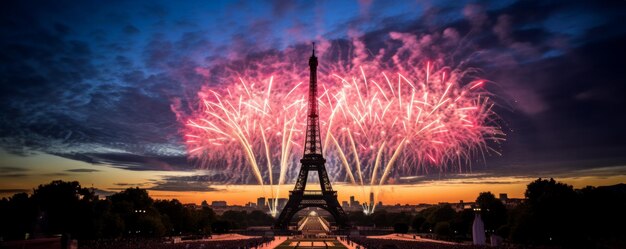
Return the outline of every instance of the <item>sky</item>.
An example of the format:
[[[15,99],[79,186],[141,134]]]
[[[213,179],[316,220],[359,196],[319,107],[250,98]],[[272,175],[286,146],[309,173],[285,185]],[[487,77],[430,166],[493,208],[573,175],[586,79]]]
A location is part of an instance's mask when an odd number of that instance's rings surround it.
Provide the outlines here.
[[[148,188],[154,198],[177,198],[185,202],[221,200],[241,204],[271,193],[267,185],[260,192],[254,182],[234,182],[214,177],[216,171],[200,167],[188,158],[180,121],[172,107],[177,101],[197,102],[196,93],[205,86],[220,87],[221,81],[206,77],[206,70],[219,70],[225,64],[295,50],[304,53],[299,65],[305,73],[310,41],[326,41],[333,46],[351,48],[349,40],[360,39],[372,52],[392,42],[394,34],[407,34],[418,38],[455,36],[462,48],[441,52],[450,57],[458,56],[480,70],[480,76],[494,83],[492,89],[506,140],[498,149],[501,155],[488,155],[483,162],[464,172],[442,172],[405,176],[381,188],[380,200],[387,203],[430,203],[474,200],[480,191],[490,191],[522,198],[526,184],[539,177],[552,177],[578,187],[618,184],[626,181],[626,120],[624,115],[626,84],[626,51],[623,46],[626,42],[626,1],[352,1],[2,1],[0,13],[0,196],[8,196],[56,179],[77,180],[104,195],[130,187]],[[353,195],[365,199],[368,191],[352,186],[340,177],[331,176],[341,200]],[[421,49],[439,50],[439,45],[424,45]],[[281,189],[291,188],[292,178]]]

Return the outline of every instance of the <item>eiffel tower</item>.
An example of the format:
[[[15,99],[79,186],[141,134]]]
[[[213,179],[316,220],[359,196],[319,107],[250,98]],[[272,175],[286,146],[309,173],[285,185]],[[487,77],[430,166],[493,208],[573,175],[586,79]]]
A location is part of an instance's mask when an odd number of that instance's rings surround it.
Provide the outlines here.
[[[315,48],[313,47],[312,55],[309,60],[310,72],[310,78],[308,102],[308,113],[306,134],[303,158],[300,160],[301,166],[294,189],[290,193],[288,202],[281,212],[274,226],[277,229],[287,230],[293,216],[299,211],[308,207],[315,207],[323,209],[327,211],[334,217],[336,224],[340,227],[344,228],[348,226],[347,215],[341,207],[337,199],[337,191],[333,191],[325,166],[326,161],[322,154],[317,99],[317,71],[318,61],[315,55]],[[305,190],[307,182],[308,175],[310,171],[317,171],[321,187],[321,191],[317,191]]]

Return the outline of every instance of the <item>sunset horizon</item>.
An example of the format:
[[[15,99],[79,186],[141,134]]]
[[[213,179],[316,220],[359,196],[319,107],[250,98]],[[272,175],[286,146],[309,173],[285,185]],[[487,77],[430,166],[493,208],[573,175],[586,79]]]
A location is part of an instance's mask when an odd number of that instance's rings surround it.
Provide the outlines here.
[[[198,185],[195,190],[176,191],[181,186],[170,186],[170,189],[153,188],[159,184],[142,177],[147,174],[155,178],[171,176],[167,171],[158,171],[140,172],[142,174],[122,174],[125,177],[105,178],[101,175],[123,172],[123,169],[74,161],[50,155],[38,155],[30,160],[14,159],[31,166],[33,170],[20,172],[22,174],[28,172],[29,178],[18,175],[12,176],[24,179],[18,182],[6,182],[0,197],[9,197],[16,193],[23,192],[31,193],[34,188],[41,184],[46,184],[55,180],[78,181],[85,187],[92,187],[103,197],[128,188],[135,187],[147,189],[154,199],[177,199],[183,203],[201,204],[202,201],[225,201],[229,204],[236,205],[244,205],[249,202],[254,202],[259,197],[271,198],[270,186],[264,185],[262,193],[257,192],[260,185],[249,184],[245,185]],[[461,200],[473,203],[480,192],[491,192],[495,194],[506,193],[511,198],[524,198],[524,192],[527,185],[538,178],[547,179],[551,178],[572,185],[578,189],[588,186],[609,186],[626,182],[626,176],[613,173],[618,172],[626,172],[626,166],[608,166],[590,170],[582,170],[571,172],[564,172],[531,176],[490,176],[486,173],[466,174],[456,174],[448,173],[440,177],[434,176],[422,176],[419,183],[387,184],[381,193],[380,199],[385,205],[406,204],[415,205],[420,204],[455,203]],[[339,193],[339,201],[348,200],[351,195],[361,200],[366,200],[370,190],[366,187],[353,186],[345,182],[334,183]],[[45,167],[38,168],[34,166],[42,161],[59,160],[59,165],[64,165],[53,170]],[[280,188],[283,194],[277,197],[286,198],[288,191],[293,188],[293,184],[283,184]],[[196,170],[180,174],[180,176],[195,177],[202,176],[203,170]],[[408,191],[414,191],[410,195],[406,195]]]

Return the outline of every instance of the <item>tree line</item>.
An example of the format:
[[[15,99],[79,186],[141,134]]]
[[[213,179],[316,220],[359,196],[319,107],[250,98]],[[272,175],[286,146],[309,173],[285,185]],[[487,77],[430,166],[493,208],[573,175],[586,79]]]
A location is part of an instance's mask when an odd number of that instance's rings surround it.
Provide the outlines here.
[[[186,207],[177,200],[153,200],[145,189],[129,188],[103,199],[98,197],[91,188],[84,188],[77,182],[54,181],[37,187],[32,194],[20,193],[0,200],[0,237],[5,240],[23,239],[26,233],[33,235],[71,234],[73,238],[82,239],[116,238],[123,237],[156,237],[172,235],[206,235],[212,233],[224,233],[232,229],[241,229],[253,226],[272,226],[274,219],[262,211],[227,211],[217,216],[212,209],[206,206],[199,209]],[[540,178],[527,185],[524,202],[514,207],[507,207],[490,192],[480,193],[475,204],[480,210],[487,233],[498,235],[513,243],[529,245],[548,245],[569,247],[608,248],[626,248],[626,196],[626,183],[610,186],[575,189],[570,185],[553,180]],[[432,234],[442,239],[457,240],[471,239],[474,210],[466,209],[457,211],[447,203],[430,207],[418,212],[408,212],[394,213],[378,210],[368,217],[361,212],[349,213],[349,221],[358,226],[393,227],[396,232],[411,232]]]
[[[517,206],[507,207],[490,192],[480,193],[475,202],[476,207],[480,208],[481,215],[487,234],[496,234],[512,243],[528,245],[556,246],[570,248],[626,248],[626,188],[626,184],[598,187],[587,187],[575,190],[573,186],[550,179],[540,178],[528,184],[525,193],[525,200]],[[350,220],[358,226],[394,227],[395,232],[405,233],[409,231],[419,233],[431,233],[441,239],[458,240],[471,240],[472,229],[475,213],[474,209],[465,209],[458,212],[448,203],[427,208],[415,213],[388,213],[381,209],[368,217],[361,213],[350,213]]]
[[[234,228],[244,228],[248,226],[268,226],[272,224],[273,218],[261,211],[246,212],[228,211],[219,216],[209,207],[203,207],[199,209],[185,206],[176,199],[168,200],[153,200],[145,189],[135,188],[129,188],[102,199],[97,196],[92,188],[85,188],[75,181],[69,182],[57,180],[50,183],[38,186],[31,195],[24,193],[18,193],[9,198],[1,198],[0,204],[0,237],[5,240],[24,239],[26,234],[33,236],[40,235],[71,234],[72,238],[83,239],[90,239],[128,237],[156,237],[174,235],[207,235],[212,233],[222,233]]]

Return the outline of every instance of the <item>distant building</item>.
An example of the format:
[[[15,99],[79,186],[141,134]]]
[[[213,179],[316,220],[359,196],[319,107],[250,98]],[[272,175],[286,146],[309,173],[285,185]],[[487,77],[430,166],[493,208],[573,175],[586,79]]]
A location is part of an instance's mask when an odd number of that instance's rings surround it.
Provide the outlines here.
[[[499,196],[499,200],[506,206],[510,208],[519,205],[525,201],[525,199],[523,198],[509,198],[507,193],[500,193]]]
[[[214,207],[225,207],[227,206],[227,202],[225,201],[212,201],[212,202],[211,206]]]
[[[354,196],[350,196],[350,206],[351,208],[355,208],[360,207],[360,202],[354,199],[356,198]]]
[[[508,194],[506,193],[500,193],[499,196],[500,201],[503,201],[501,202],[506,203],[508,200]]]
[[[509,208],[515,207],[523,203],[527,199],[521,198],[508,198],[504,204],[506,205],[504,206],[511,207]]]
[[[201,204],[201,207],[206,208],[204,207],[209,207],[209,205],[206,200],[203,200]]]
[[[265,203],[266,201],[265,197],[260,197],[258,198],[257,199],[257,207],[259,208],[263,208],[265,207]]]
[[[467,209],[473,209],[475,205],[475,203],[471,202],[464,202],[463,200],[459,200],[459,202],[457,203],[449,203],[454,210],[458,212],[460,212]]]
[[[370,196],[369,205],[372,206],[374,205],[374,193],[372,192],[370,192]]]
[[[348,201],[342,201],[342,208],[346,209],[349,208],[349,204]]]
[[[184,207],[191,209],[200,209],[200,208],[197,204],[193,203],[189,203],[187,204],[183,204]]]

